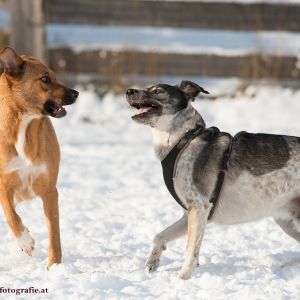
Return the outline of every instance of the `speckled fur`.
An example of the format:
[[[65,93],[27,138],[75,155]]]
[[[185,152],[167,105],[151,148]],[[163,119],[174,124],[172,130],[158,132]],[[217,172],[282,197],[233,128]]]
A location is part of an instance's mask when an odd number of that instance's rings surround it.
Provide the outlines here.
[[[245,132],[239,134],[233,144],[231,156],[228,165],[228,171],[224,181],[217,205],[211,222],[223,224],[233,224],[254,221],[266,217],[273,216],[277,224],[288,234],[300,243],[300,139],[296,137],[262,134],[253,134]],[[199,250],[211,205],[209,201],[217,180],[224,152],[231,142],[229,137],[221,132],[211,139],[207,139],[203,133],[196,138],[185,148],[177,162],[174,184],[176,192],[188,210],[181,219],[156,236],[152,252],[146,264],[150,272],[157,269],[161,253],[166,247],[166,243],[188,233],[188,242],[185,262],[180,274],[181,278],[188,279],[197,263]],[[196,123],[206,126],[201,116],[192,106],[189,97],[185,108],[177,110],[173,107],[172,111],[165,108],[164,103],[177,105],[178,99],[172,99],[174,93],[169,93],[169,87],[164,96],[162,114],[152,118],[150,122],[139,119],[140,122],[151,126],[155,151],[158,158],[162,160],[185,133],[194,128]],[[194,88],[196,84],[185,81],[178,87],[189,94],[189,88]],[[179,89],[176,85],[173,89]]]

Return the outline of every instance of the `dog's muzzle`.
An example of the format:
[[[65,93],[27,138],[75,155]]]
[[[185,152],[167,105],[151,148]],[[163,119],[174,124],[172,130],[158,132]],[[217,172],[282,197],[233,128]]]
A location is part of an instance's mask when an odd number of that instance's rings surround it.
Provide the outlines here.
[[[79,95],[79,92],[75,90],[71,89],[67,89],[64,93],[63,100],[62,98],[61,104],[56,101],[49,99],[44,105],[43,113],[46,115],[53,116],[51,117],[59,118],[64,117],[67,113],[64,107],[63,106],[74,104]]]
[[[73,89],[69,89],[65,91],[62,103],[62,105],[70,105],[74,103],[75,103],[75,102],[79,95],[79,92]]]

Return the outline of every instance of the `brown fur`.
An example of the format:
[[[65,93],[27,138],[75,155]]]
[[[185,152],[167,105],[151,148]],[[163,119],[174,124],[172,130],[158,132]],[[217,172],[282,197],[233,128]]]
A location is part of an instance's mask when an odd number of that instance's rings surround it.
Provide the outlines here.
[[[26,229],[15,209],[16,203],[32,199],[32,193],[42,199],[49,235],[49,256],[48,267],[55,263],[61,263],[61,250],[59,224],[58,195],[56,186],[60,160],[60,149],[54,129],[49,118],[44,112],[44,104],[50,99],[62,105],[64,96],[69,89],[57,83],[54,72],[37,60],[24,55],[20,57],[10,48],[5,48],[0,54],[0,61],[5,70],[0,78],[0,199],[8,225],[16,239],[19,238]],[[36,176],[31,175],[24,179],[17,170],[8,171],[7,167],[13,159],[20,156],[16,144],[20,133],[23,118],[29,115],[38,116],[28,124],[23,145],[25,157],[33,167],[42,165],[46,166],[46,171]],[[45,84],[40,80],[43,75],[49,76],[51,80],[50,84]],[[33,249],[25,250],[30,256]]]

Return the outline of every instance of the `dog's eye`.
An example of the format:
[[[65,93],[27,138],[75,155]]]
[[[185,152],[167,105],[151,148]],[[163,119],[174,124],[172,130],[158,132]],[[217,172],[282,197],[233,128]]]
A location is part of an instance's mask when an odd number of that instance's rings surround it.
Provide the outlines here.
[[[44,83],[49,84],[51,83],[51,80],[49,76],[47,75],[44,76],[39,79]]]
[[[154,92],[156,94],[160,94],[164,92],[164,90],[160,89],[155,89]]]

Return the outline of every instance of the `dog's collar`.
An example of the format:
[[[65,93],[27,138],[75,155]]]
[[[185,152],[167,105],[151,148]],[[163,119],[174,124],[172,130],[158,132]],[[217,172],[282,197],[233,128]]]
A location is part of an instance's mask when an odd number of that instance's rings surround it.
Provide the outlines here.
[[[187,210],[185,205],[177,194],[175,190],[174,183],[175,173],[178,160],[182,152],[189,143],[195,138],[200,135],[205,131],[205,127],[201,124],[197,124],[194,128],[186,133],[176,144],[170,151],[167,155],[161,162],[163,171],[163,175],[165,183],[169,191],[175,200],[186,210]],[[221,190],[228,167],[228,163],[232,149],[233,142],[234,138],[228,133],[222,133],[227,135],[230,139],[229,146],[225,151],[223,155],[222,165],[218,175],[217,181],[209,202],[212,203],[212,207],[208,217],[209,221],[212,217],[221,191]],[[218,128],[212,127],[207,129],[209,136],[212,137],[220,132]]]

